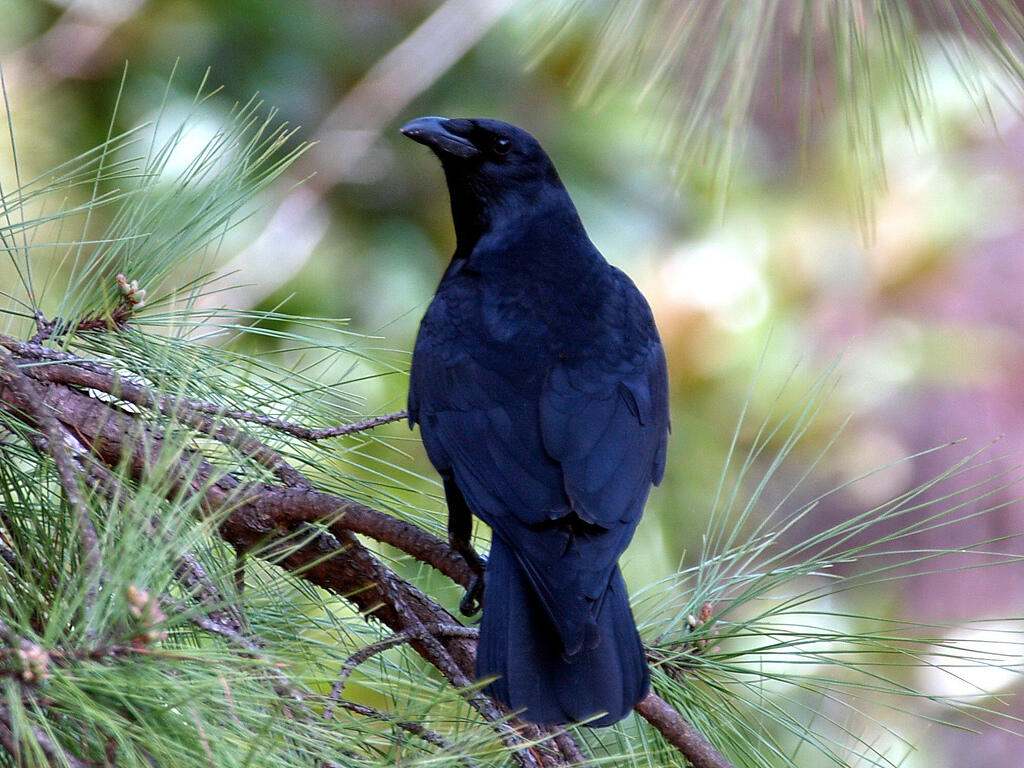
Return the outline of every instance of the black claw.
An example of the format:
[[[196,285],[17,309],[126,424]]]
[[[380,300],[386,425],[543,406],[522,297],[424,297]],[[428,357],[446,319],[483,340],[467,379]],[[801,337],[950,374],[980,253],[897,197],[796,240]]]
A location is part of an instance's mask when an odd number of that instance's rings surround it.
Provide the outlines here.
[[[483,606],[484,577],[481,573],[476,575],[460,601],[459,608],[460,612],[463,616],[470,617],[475,615],[481,611]]]

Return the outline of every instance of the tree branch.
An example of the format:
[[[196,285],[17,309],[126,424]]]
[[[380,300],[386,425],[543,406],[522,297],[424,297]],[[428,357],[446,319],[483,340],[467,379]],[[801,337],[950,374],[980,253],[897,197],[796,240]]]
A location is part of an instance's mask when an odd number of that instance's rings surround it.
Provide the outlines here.
[[[99,390],[138,406],[156,410],[168,416],[194,419],[201,414],[215,417],[220,420],[231,420],[257,424],[311,442],[355,434],[408,418],[408,413],[404,410],[366,418],[353,423],[323,427],[310,427],[284,419],[189,398],[168,396],[153,392],[144,383],[127,378],[107,366],[43,347],[38,332],[31,341],[25,342],[0,334],[0,345],[21,356],[53,363],[61,362],[73,367],[72,371],[63,370],[54,380]],[[263,446],[259,448],[248,442],[258,460],[272,470],[280,470],[280,455]],[[189,425],[210,434],[215,426],[207,420],[199,420]],[[228,434],[224,442],[240,448],[245,446],[236,442],[241,437],[236,432]],[[42,366],[31,372],[34,376],[43,380],[52,380]],[[300,484],[296,476],[281,478],[287,484]],[[44,321],[44,327],[49,327],[54,321]]]
[[[695,726],[683,718],[681,714],[664,700],[652,691],[636,705],[636,711],[686,757],[693,768],[733,768],[729,762],[708,740]]]
[[[386,713],[363,704],[343,700],[336,703],[339,707],[348,711],[368,717],[378,721],[388,723],[408,732],[441,749],[454,753],[454,745],[436,732],[429,729],[418,723],[400,720]],[[457,757],[458,761],[469,768],[474,768],[475,764],[466,757]]]
[[[290,476],[295,480],[294,487],[288,489],[270,485],[251,485],[246,496],[255,510],[274,519],[310,522],[326,521],[335,518],[339,527],[393,546],[429,565],[463,586],[468,586],[474,574],[462,556],[450,547],[446,541],[415,526],[356,502],[312,489],[306,478]],[[182,398],[172,398],[154,393],[142,384],[118,376],[110,367],[0,335],[0,344],[22,356],[53,363],[49,365],[34,365],[25,369],[26,373],[40,381],[70,385],[101,391],[141,407],[150,408],[187,423],[183,416],[196,406],[214,409],[215,405]],[[340,427],[314,428],[309,432],[324,434],[330,430],[339,435],[369,428],[404,417],[404,411]],[[234,418],[230,412],[224,411],[223,418]],[[285,462],[279,453],[275,461]]]
[[[215,404],[192,400],[177,400],[182,404],[195,411],[206,413],[222,418],[258,424],[301,439],[312,442],[330,438],[345,436],[373,429],[386,424],[406,419],[409,415],[404,410],[367,418],[353,423],[326,427],[309,427],[286,420],[246,411],[220,407]]]
[[[388,568],[355,538],[355,532],[393,546],[436,569],[466,587],[473,574],[466,561],[443,540],[419,528],[351,500],[313,489],[305,480],[292,486],[243,481],[215,469],[197,452],[185,449],[171,468],[167,468],[165,436],[136,417],[75,389],[79,387],[115,392],[117,396],[192,424],[186,400],[161,401],[161,396],[133,383],[142,390],[129,392],[100,365],[81,366],[66,358],[56,362],[62,363],[25,368],[41,385],[43,404],[109,468],[126,463],[134,481],[141,481],[159,465],[169,499],[184,493],[198,495],[204,512],[220,520],[219,534],[240,552],[252,552],[331,592],[345,597],[368,617],[376,618],[397,634],[383,642],[406,642],[460,689],[470,685],[474,667],[475,641],[468,636],[445,636],[430,629],[459,625],[454,616]],[[537,767],[578,764],[583,757],[573,739],[565,732],[544,737],[559,747],[557,755],[525,743],[519,733],[536,740],[537,729],[511,718],[481,693],[467,698],[498,731],[521,766]],[[729,763],[692,724],[652,691],[636,709],[657,730],[696,768],[729,768]],[[0,388],[0,408],[18,414],[16,394]],[[325,525],[328,533],[318,533],[295,544],[305,525]],[[377,644],[360,652],[369,656],[383,649]],[[230,443],[245,454],[244,441]]]
[[[301,474],[287,463],[280,454],[242,430],[214,419],[189,407],[176,399],[159,395],[141,384],[135,383],[101,367],[86,369],[71,365],[52,364],[33,367],[30,375],[41,381],[58,381],[62,383],[99,390],[137,406],[155,410],[239,451],[271,471],[287,486],[308,486],[309,484]]]
[[[97,534],[79,486],[74,463],[64,441],[59,423],[52,413],[43,406],[35,384],[20,370],[15,359],[8,354],[0,354],[0,379],[11,394],[12,403],[30,426],[37,428],[46,436],[48,452],[55,464],[57,475],[66,499],[74,514],[81,548],[82,565],[86,575],[86,593],[84,599],[84,608],[86,616],[90,615],[95,604],[101,578],[102,558]]]
[[[328,697],[330,703],[324,712],[324,718],[330,718],[333,713],[333,705],[337,702],[348,679],[357,666],[363,663],[377,654],[415,639],[423,639],[428,634],[438,637],[460,637],[476,639],[478,635],[478,629],[456,625],[438,626],[425,625],[420,629],[408,630],[394,634],[389,637],[366,646],[350,656],[346,661]]]

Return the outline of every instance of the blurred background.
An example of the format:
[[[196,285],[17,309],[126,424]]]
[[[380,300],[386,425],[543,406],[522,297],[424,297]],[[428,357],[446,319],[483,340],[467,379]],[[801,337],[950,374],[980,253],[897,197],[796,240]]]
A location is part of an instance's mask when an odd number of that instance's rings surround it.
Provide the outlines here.
[[[28,178],[103,141],[118,100],[115,132],[155,118],[167,89],[166,115],[193,115],[171,171],[185,167],[233,107],[256,94],[316,144],[221,249],[224,290],[205,300],[238,308],[279,309],[299,315],[342,317],[401,365],[454,243],[442,174],[432,156],[396,133],[403,121],[424,114],[496,117],[525,126],[541,140],[557,164],[593,239],[609,260],[631,274],[652,304],[668,352],[673,394],[673,426],[669,471],[625,560],[630,583],[637,587],[694,562],[739,415],[749,396],[749,413],[736,450],[742,456],[770,407],[782,415],[801,406],[807,387],[840,357],[838,382],[806,438],[768,489],[766,505],[782,498],[851,416],[848,424],[796,496],[801,501],[925,448],[963,437],[966,452],[991,446],[992,466],[1016,467],[1024,447],[1024,300],[1024,102],[979,47],[974,57],[951,59],[942,24],[922,24],[921,67],[929,74],[928,107],[908,126],[904,93],[883,83],[869,94],[873,136],[886,170],[852,146],[843,102],[824,94],[807,123],[792,96],[806,90],[798,47],[780,24],[779,59],[744,104],[749,118],[728,133],[738,144],[726,157],[694,143],[665,145],[689,105],[662,82],[652,97],[650,77],[618,67],[623,50],[607,52],[609,25],[628,29],[630,3],[584,3],[567,17],[562,3],[503,0],[0,0],[0,53],[23,176]],[[1017,616],[1024,591],[1024,567],[1015,565],[933,575],[878,590],[876,610],[923,623]],[[945,451],[900,464],[828,497],[803,526],[825,525],[879,505],[951,464],[957,457]],[[976,732],[935,731],[905,765],[946,765],[945,754],[971,755],[969,765],[1020,766],[1020,740],[998,729],[962,722]],[[1001,512],[915,537],[921,549],[999,540],[990,548],[1018,554],[1024,521],[1012,484],[986,503],[1008,502]],[[1022,686],[1011,671],[976,679],[935,669],[917,684],[951,694],[1020,694]],[[371,413],[402,409],[407,385],[404,375],[362,377],[346,374]],[[429,468],[416,440],[407,440],[411,461],[429,478]],[[194,96],[204,81],[222,92],[196,106]],[[1006,637],[1007,626],[995,621],[981,645]],[[13,180],[12,157],[0,153],[0,179]],[[614,77],[591,77],[603,65]]]

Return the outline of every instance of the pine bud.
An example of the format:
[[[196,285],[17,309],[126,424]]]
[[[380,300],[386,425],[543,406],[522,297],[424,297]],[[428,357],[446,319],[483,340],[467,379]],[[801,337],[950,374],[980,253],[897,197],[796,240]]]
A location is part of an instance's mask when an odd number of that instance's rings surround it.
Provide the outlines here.
[[[131,585],[126,589],[130,613],[138,620],[141,631],[135,640],[147,645],[166,639],[168,633],[159,627],[166,621],[166,616],[160,608],[158,599],[152,596],[146,591]]]
[[[50,659],[48,652],[40,646],[26,641],[22,643],[17,653],[21,666],[21,677],[24,682],[29,683],[44,682],[49,676],[48,668]]]
[[[145,590],[141,590],[133,585],[129,585],[127,589],[127,596],[129,604],[129,609],[133,616],[140,619],[149,600],[149,595]]]
[[[701,624],[706,623],[711,618],[713,610],[711,603],[705,602],[701,607],[699,611],[698,618]]]

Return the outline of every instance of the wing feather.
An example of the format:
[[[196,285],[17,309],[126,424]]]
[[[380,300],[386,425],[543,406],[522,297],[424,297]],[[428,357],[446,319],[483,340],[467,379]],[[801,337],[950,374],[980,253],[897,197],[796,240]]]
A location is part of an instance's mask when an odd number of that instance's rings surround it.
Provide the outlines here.
[[[573,509],[586,522],[608,528],[638,518],[651,487],[662,479],[668,427],[668,400],[664,356],[660,343],[654,338],[643,356],[635,357],[633,370],[623,371],[622,366],[596,373],[592,366],[574,370],[562,364],[548,376],[541,402],[542,433],[546,450],[562,467],[564,487]]]

